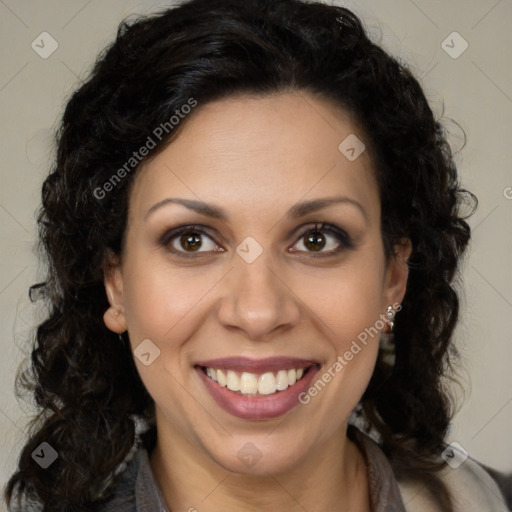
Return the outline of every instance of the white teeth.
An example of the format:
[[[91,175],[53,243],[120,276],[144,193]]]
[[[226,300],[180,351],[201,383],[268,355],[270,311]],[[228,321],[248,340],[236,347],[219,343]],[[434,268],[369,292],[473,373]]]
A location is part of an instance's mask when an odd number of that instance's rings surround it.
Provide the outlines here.
[[[237,374],[233,371],[229,370],[227,374],[227,385],[226,383],[227,388],[231,390],[232,391],[239,391],[240,389],[240,380]]]
[[[281,370],[277,373],[276,386],[277,390],[283,390],[287,389],[288,385],[288,372],[285,370]]]
[[[226,386],[227,382],[227,379],[223,371],[221,370],[217,370],[217,378],[219,385],[223,386],[222,387]]]
[[[206,367],[206,375],[221,386],[225,387],[234,392],[240,392],[241,394],[254,395],[258,393],[261,395],[269,395],[279,391],[283,391],[294,384],[304,376],[304,368],[284,370],[280,370],[276,372],[267,372],[263,374],[257,374],[246,372],[240,373],[230,370],[223,370]]]
[[[257,375],[251,373],[243,372],[240,379],[240,391],[244,394],[255,394],[258,390],[258,384]]]
[[[266,395],[270,394],[275,393],[277,388],[276,385],[276,379],[273,373],[270,372],[260,375],[258,382],[258,392],[261,394]]]

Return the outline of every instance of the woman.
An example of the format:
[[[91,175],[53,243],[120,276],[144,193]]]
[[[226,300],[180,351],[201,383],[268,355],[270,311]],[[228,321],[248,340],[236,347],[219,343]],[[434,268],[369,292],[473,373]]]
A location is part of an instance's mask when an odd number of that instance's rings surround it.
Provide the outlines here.
[[[194,0],[154,16],[121,25],[116,42],[101,55],[91,75],[69,101],[61,124],[56,165],[44,184],[40,221],[41,239],[49,264],[47,281],[38,287],[50,305],[47,319],[39,326],[28,380],[41,411],[5,493],[12,510],[83,511],[197,510],[202,511],[335,511],[506,510],[511,503],[505,476],[468,458],[455,470],[444,461],[465,457],[444,443],[453,408],[443,383],[451,372],[452,337],[460,304],[453,283],[471,232],[459,210],[475,196],[460,188],[450,149],[419,85],[409,71],[368,39],[358,18],[347,9],[296,0]]]

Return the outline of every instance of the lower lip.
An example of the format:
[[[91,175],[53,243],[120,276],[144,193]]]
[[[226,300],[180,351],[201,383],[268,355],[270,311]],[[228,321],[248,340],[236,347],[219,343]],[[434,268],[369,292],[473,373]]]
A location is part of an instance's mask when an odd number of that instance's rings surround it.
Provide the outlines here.
[[[277,391],[273,394],[258,397],[241,395],[221,386],[206,375],[202,368],[196,368],[208,391],[219,406],[232,415],[240,418],[250,420],[271,419],[284,415],[295,407],[299,403],[298,396],[309,388],[311,382],[318,369],[316,366],[312,366],[302,378],[293,385],[282,391]]]

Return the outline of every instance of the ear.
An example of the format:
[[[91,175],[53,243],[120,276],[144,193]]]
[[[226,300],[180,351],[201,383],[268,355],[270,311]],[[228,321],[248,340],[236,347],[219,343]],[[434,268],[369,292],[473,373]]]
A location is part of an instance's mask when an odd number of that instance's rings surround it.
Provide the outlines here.
[[[107,256],[106,261],[103,268],[104,272],[104,283],[107,296],[110,306],[104,313],[104,322],[108,329],[116,333],[122,333],[126,331],[126,323],[124,311],[123,294],[123,280],[119,258],[110,251]]]
[[[394,254],[390,258],[386,272],[384,282],[384,292],[385,308],[395,305],[395,309],[400,304],[405,296],[409,271],[408,260],[412,251],[412,244],[409,238],[402,238],[400,243],[394,246]]]

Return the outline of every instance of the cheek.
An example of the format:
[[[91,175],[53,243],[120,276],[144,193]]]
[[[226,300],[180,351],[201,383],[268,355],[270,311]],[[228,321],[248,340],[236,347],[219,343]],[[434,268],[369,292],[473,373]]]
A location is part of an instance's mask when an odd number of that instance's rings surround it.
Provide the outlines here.
[[[172,411],[172,422],[176,428],[185,430],[189,427],[184,420],[190,413],[190,396],[183,384],[183,371],[186,365],[186,354],[183,348],[190,337],[192,324],[198,325],[198,317],[201,313],[201,299],[214,283],[206,275],[204,280],[187,278],[182,271],[177,271],[167,264],[153,260],[143,254],[139,256],[133,250],[125,265],[123,290],[126,321],[137,370],[146,388],[157,405],[168,404],[163,410]],[[149,339],[159,349],[155,358],[151,352],[151,361],[149,365],[144,364],[143,360],[137,358],[137,348],[143,341]]]
[[[346,344],[357,338],[360,333],[375,325],[383,311],[383,266],[377,258],[366,258],[361,254],[357,263],[340,267],[312,286],[310,281],[306,280],[297,294],[307,297],[307,304],[324,325],[324,332],[338,352],[345,351]]]
[[[126,265],[124,292],[124,303],[128,330],[132,338],[149,338],[153,337],[157,340],[169,339],[170,331],[182,328],[188,315],[200,306],[202,299],[214,285],[215,281],[213,274],[202,273],[199,277],[197,269],[177,269],[162,260],[146,258],[144,263],[144,258],[133,257]]]
[[[303,404],[311,404],[319,421],[318,427],[326,438],[335,431],[338,426],[346,420],[361,398],[372,376],[379,348],[381,323],[379,316],[381,312],[380,289],[378,279],[371,279],[369,274],[361,275],[356,273],[346,277],[345,283],[329,294],[323,305],[320,294],[312,303],[318,305],[316,311],[320,312],[324,326],[323,332],[329,347],[329,357],[316,376],[303,399]]]
[[[333,427],[343,421],[356,405],[368,384],[373,372],[380,342],[380,332],[384,326],[380,316],[384,312],[382,308],[384,266],[383,259],[378,258],[380,246],[376,245],[370,249],[361,251],[351,264],[337,268],[319,287],[309,287],[308,304],[320,322],[323,334],[329,346],[329,359],[316,377],[305,400],[314,401],[321,417],[329,417],[329,424]],[[303,285],[303,290],[297,293],[306,293],[307,286]]]

